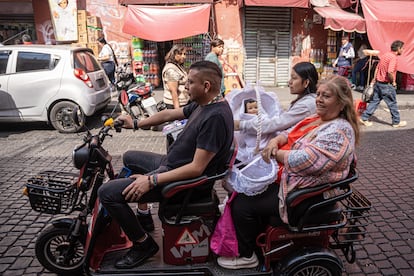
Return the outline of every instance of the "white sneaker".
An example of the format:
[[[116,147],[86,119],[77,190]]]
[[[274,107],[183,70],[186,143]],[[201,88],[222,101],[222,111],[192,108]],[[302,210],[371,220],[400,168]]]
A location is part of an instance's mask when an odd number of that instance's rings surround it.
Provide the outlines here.
[[[229,198],[227,194],[223,201],[223,203],[218,205],[219,210],[222,215],[224,213],[224,209],[227,202]]]
[[[359,120],[361,124],[364,124],[362,125],[368,126],[368,127],[373,125],[373,123],[367,120],[364,120],[360,118]]]
[[[404,127],[408,124],[407,123],[406,121],[400,121],[400,123],[399,124],[395,124],[391,125],[395,128]]]
[[[253,254],[250,258],[242,257],[220,257],[217,259],[217,263],[222,267],[228,269],[233,269],[252,268],[257,267],[259,263],[257,257],[255,253],[253,253]]]

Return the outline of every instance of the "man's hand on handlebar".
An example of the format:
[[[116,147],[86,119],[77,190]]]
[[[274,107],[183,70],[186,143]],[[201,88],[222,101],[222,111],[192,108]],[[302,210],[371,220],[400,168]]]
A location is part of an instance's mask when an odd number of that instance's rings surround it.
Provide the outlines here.
[[[133,120],[131,116],[129,115],[121,115],[117,117],[115,121],[120,122],[122,122],[122,127],[128,129],[132,129],[133,127]]]

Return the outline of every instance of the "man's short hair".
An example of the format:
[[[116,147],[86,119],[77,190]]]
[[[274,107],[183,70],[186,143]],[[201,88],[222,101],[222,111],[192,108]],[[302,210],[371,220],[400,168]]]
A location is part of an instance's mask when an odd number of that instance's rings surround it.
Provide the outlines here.
[[[212,48],[213,47],[216,47],[222,45],[224,45],[224,41],[218,38],[213,39],[210,43]]]
[[[190,70],[195,69],[193,70],[204,71],[209,71],[212,73],[216,73],[217,75],[220,79],[222,78],[222,74],[220,69],[217,64],[214,63],[214,62],[203,60],[204,61],[199,61],[192,64],[189,69]]]
[[[394,52],[403,47],[404,43],[404,42],[400,40],[395,40],[397,41],[392,42],[391,47],[391,51],[393,51]]]
[[[25,33],[22,37],[22,41],[25,42],[31,42],[31,38],[30,35],[26,34]]]

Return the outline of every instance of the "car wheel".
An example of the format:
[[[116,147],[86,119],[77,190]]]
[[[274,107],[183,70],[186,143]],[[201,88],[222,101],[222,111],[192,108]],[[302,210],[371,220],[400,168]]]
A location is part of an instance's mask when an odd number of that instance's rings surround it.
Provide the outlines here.
[[[85,124],[85,117],[83,113],[79,116],[79,125],[75,124],[73,120],[73,116],[72,113],[74,109],[77,105],[75,103],[67,101],[63,101],[55,104],[52,108],[50,112],[50,122],[53,127],[62,133],[73,133],[77,132],[82,129]],[[80,107],[78,107],[78,110],[81,111]]]

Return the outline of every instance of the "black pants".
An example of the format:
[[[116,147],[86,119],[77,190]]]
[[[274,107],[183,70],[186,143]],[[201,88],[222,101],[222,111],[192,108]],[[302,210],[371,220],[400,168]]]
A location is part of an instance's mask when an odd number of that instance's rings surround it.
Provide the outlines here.
[[[109,181],[101,186],[98,192],[99,197],[102,204],[113,218],[117,221],[128,237],[132,241],[137,241],[145,235],[145,232],[138,221],[133,210],[132,210],[122,194],[122,191],[133,182],[133,179],[127,178],[120,178]],[[123,156],[124,165],[131,170],[133,174],[144,174],[155,171],[165,171],[165,168],[160,167],[161,162],[166,157],[163,155],[149,152],[137,151],[128,151]],[[162,199],[160,187],[155,187],[140,198],[139,203],[158,202]]]
[[[275,217],[279,218],[278,197],[279,184],[271,184],[265,192],[255,196],[247,196],[243,194],[238,194],[232,203],[232,215],[237,235],[240,257],[251,257],[256,247],[256,238],[260,233],[264,231],[266,226],[269,222],[269,217]]]

